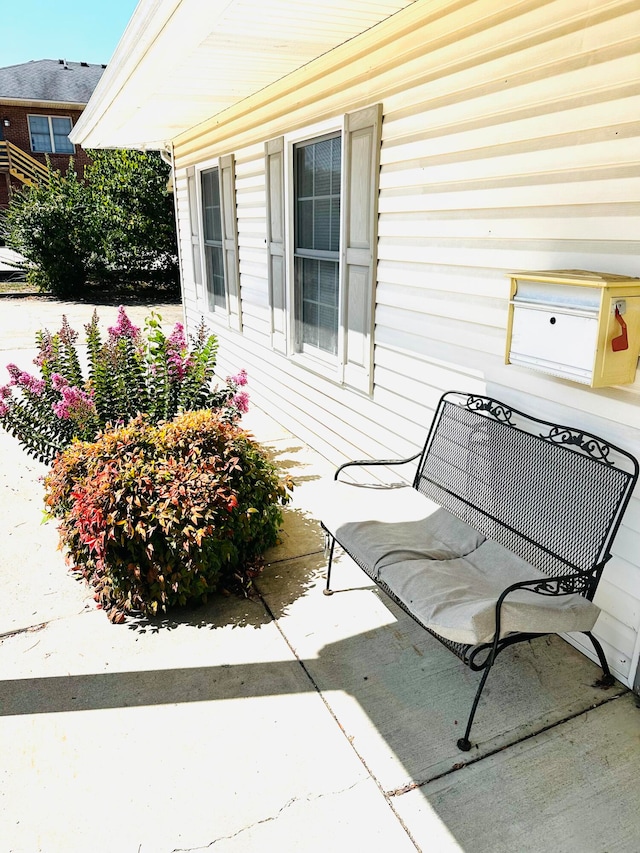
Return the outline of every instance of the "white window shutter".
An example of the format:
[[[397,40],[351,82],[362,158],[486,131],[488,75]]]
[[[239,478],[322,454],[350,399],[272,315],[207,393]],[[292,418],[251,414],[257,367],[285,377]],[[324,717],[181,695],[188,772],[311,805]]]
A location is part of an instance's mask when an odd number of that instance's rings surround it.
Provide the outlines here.
[[[236,195],[235,186],[235,163],[233,154],[219,158],[219,162],[222,226],[224,269],[227,292],[227,300],[230,326],[241,331],[242,325],[240,284],[239,277],[237,223]]]
[[[187,169],[187,183],[190,229],[191,255],[193,281],[198,299],[204,298],[202,287],[203,282],[202,275],[202,267],[200,237],[200,228],[197,201],[197,189],[194,166]]]
[[[372,392],[373,370],[373,345],[377,242],[380,143],[381,139],[382,105],[378,104],[345,116],[344,165],[345,182],[343,199],[344,209],[342,242],[344,334],[344,384],[368,394]]]
[[[271,318],[272,347],[278,352],[286,353],[287,349],[286,286],[285,259],[284,183],[284,138],[280,137],[269,141],[265,145],[266,200],[267,210],[267,236],[269,299]]]

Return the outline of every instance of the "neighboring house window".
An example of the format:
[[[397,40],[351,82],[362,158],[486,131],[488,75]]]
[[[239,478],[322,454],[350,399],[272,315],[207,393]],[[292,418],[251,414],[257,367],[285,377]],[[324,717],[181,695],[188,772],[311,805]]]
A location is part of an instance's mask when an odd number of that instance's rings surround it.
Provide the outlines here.
[[[213,313],[224,312],[228,318],[230,325],[241,329],[241,309],[239,283],[235,178],[235,162],[232,154],[218,159],[216,167],[203,169],[200,173],[202,223],[202,235],[204,258],[204,278],[206,285],[206,298],[208,310]]]
[[[344,116],[340,128],[320,134],[270,140],[265,147],[269,289],[272,347],[277,351],[305,360],[308,366],[341,383],[367,393],[372,391],[374,309],[376,266],[380,138],[382,111],[380,104]],[[287,183],[291,189],[287,198],[284,193]]]
[[[67,117],[60,117],[29,115],[28,120],[32,152],[39,153],[73,154],[75,149],[68,137],[72,127],[71,119]]]

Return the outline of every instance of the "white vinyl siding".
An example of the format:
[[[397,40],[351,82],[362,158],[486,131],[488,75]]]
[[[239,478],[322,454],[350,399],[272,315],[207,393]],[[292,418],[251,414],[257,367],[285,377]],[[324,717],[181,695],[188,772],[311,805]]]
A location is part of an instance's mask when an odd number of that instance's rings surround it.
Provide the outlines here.
[[[384,43],[385,24],[379,28],[380,44],[333,72],[312,79],[289,106],[265,100],[260,129],[226,127],[222,145],[236,153],[240,270],[244,317],[243,338],[227,336],[221,343],[220,357],[226,369],[248,368],[253,398],[336,464],[348,457],[404,455],[420,444],[441,391],[452,389],[487,392],[533,414],[600,434],[640,457],[640,374],[632,385],[594,390],[503,363],[510,270],[584,269],[640,276],[640,67],[637,49],[640,14],[638,3],[612,0],[594,5],[572,0],[558,0],[538,5],[516,0],[497,5],[489,0],[477,0],[460,8],[444,1],[425,5],[420,25],[417,4],[405,10],[413,22],[394,43]],[[264,142],[319,120],[358,110],[374,99],[384,105],[381,137],[375,275],[375,334],[371,397],[354,393],[283,358],[271,347]],[[615,675],[631,685],[640,654],[640,495],[633,497],[595,600],[604,610],[595,628]],[[216,152],[215,130],[202,133],[199,152],[176,150],[180,169]],[[187,306],[190,325],[200,318],[193,297]]]

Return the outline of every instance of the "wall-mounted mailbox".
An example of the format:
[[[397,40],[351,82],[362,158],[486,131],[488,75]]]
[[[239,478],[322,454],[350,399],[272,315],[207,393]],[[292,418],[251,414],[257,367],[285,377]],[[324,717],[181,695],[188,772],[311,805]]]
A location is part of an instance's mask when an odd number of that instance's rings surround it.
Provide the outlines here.
[[[540,371],[594,387],[599,387],[631,383],[635,380],[640,352],[640,279],[617,275],[575,270],[512,273],[507,334],[506,362]]]

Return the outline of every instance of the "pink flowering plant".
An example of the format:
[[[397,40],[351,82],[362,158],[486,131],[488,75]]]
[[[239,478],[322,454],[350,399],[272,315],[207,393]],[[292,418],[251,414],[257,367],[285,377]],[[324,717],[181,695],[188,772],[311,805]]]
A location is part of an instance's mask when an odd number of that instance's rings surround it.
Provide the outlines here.
[[[133,324],[121,305],[115,326],[108,328],[106,338],[101,334],[97,312],[85,327],[88,373],[84,375],[78,348],[78,335],[63,316],[61,329],[55,335],[44,329],[36,334],[38,354],[34,361],[41,373],[37,377],[13,364],[8,365],[9,381],[0,387],[0,425],[17,438],[31,455],[47,464],[74,439],[91,440],[108,426],[122,426],[141,414],[150,424],[170,420],[178,413],[208,408],[218,412],[223,421],[233,424],[247,411],[246,373],[243,369],[220,385],[214,384],[218,344],[216,336],[208,333],[203,321],[189,341],[181,323],[176,323],[170,335],[163,333],[160,316],[152,311],[145,321],[143,330]]]

